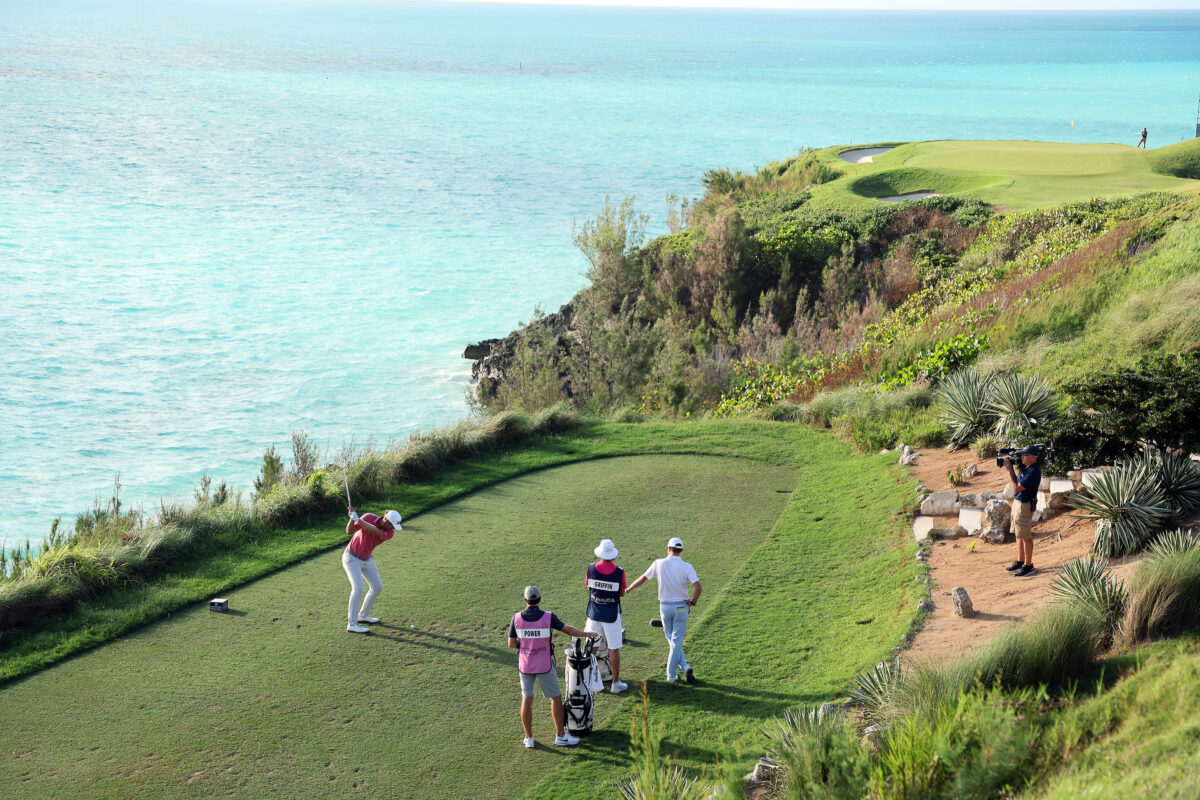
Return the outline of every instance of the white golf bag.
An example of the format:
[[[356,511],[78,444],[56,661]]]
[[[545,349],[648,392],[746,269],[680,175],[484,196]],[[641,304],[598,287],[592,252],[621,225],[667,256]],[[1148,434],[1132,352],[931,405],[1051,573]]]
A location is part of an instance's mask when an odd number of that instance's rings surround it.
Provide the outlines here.
[[[598,666],[598,674],[600,679],[601,691],[604,683],[611,682],[612,674],[610,656],[610,652],[607,646],[605,635],[601,635],[596,641],[593,648],[593,653]]]
[[[566,660],[565,674],[566,688],[564,700],[567,733],[574,735],[586,735],[590,733],[593,725],[593,696],[603,688],[598,666],[591,640],[585,637],[573,639],[572,645],[565,650]]]

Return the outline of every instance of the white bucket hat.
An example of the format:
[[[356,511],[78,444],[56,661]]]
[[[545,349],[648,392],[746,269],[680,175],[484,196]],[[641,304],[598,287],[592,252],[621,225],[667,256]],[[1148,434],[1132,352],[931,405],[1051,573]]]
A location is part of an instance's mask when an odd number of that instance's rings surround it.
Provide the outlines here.
[[[384,515],[384,519],[390,522],[394,530],[398,531],[402,530],[401,521],[402,523],[402,517],[400,513],[394,510],[387,510]]]
[[[598,546],[594,550],[594,554],[599,558],[603,560],[615,560],[618,556],[618,551],[611,539],[603,539]]]

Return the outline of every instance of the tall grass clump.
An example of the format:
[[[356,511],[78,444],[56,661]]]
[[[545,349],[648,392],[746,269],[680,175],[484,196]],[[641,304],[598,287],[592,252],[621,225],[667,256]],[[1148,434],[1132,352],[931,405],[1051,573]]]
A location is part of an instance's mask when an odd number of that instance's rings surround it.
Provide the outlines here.
[[[1108,560],[1101,558],[1088,558],[1080,557],[1068,561],[1062,565],[1050,588],[1051,593],[1062,603],[1080,605],[1096,613],[1103,619],[1108,630],[1114,630],[1124,612],[1127,600],[1127,592],[1123,582],[1115,578],[1108,569]]]
[[[1107,558],[1118,557],[1137,552],[1171,517],[1171,510],[1168,506],[1157,476],[1142,459],[1121,463],[1110,472],[1102,472],[1094,480],[1087,494],[1075,492],[1069,496],[1068,503],[1080,511],[1077,517],[1097,520],[1093,552]]]
[[[991,376],[968,369],[953,374],[942,381],[937,390],[937,400],[940,420],[948,429],[950,445],[957,448],[964,446],[989,429],[994,421],[994,415],[989,409],[990,390],[992,381]]]
[[[1123,623],[1123,637],[1126,644],[1133,644],[1170,635],[1200,626],[1200,548],[1190,547],[1185,549],[1149,556],[1139,567],[1132,580],[1133,586]]]
[[[993,431],[1001,438],[1008,439],[1027,433],[1051,420],[1056,414],[1056,399],[1048,383],[1040,378],[1010,374],[997,376],[991,383],[987,405],[987,411],[994,415]]]
[[[621,797],[627,800],[720,800],[724,798],[731,800],[735,795],[698,777],[690,776],[682,769],[671,763],[664,763],[660,758],[660,745],[661,733],[652,728],[649,718],[648,689],[642,684],[642,702],[634,711],[630,736],[634,775],[618,783]]]
[[[1041,685],[1063,686],[1095,665],[1109,631],[1104,618],[1088,607],[1069,605],[1047,609],[1028,622],[1014,627],[985,646],[966,663],[972,668],[977,680],[984,685],[997,684],[1011,689]]]

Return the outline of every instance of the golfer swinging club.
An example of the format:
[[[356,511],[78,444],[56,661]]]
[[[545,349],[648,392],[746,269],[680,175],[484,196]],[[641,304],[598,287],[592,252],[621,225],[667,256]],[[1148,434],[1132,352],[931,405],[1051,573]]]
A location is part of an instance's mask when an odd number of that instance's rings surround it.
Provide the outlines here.
[[[342,563],[352,588],[349,600],[347,632],[365,634],[371,631],[362,624],[378,623],[380,619],[370,615],[374,603],[382,589],[382,584],[377,566],[373,557],[373,550],[379,544],[392,538],[395,532],[401,530],[402,515],[394,510],[387,510],[382,517],[369,513],[359,516],[352,505],[348,507],[349,521],[346,528],[346,535],[353,537],[343,554]],[[364,599],[362,596],[364,578],[370,588]]]
[[[524,746],[531,749],[536,745],[532,730],[533,704],[535,681],[540,684],[543,696],[551,700],[552,715],[556,730],[555,746],[571,746],[579,744],[579,739],[565,731],[565,716],[551,638],[553,630],[560,630],[573,637],[585,637],[595,640],[600,634],[593,632],[586,632],[564,624],[555,614],[539,608],[541,597],[539,589],[533,584],[524,589],[526,608],[513,616],[508,633],[508,647],[519,650],[518,663],[522,695],[520,716],[524,732]]]
[[[658,594],[664,634],[669,644],[669,653],[666,682],[672,683],[678,679],[677,672],[683,672],[688,683],[695,683],[694,671],[685,658],[682,645],[691,606],[695,606],[703,589],[693,566],[679,558],[684,546],[680,537],[674,537],[668,541],[667,549],[668,555],[653,562],[643,575],[635,580],[625,592],[630,593],[650,579],[658,579]],[[687,586],[690,582],[694,587],[690,601],[687,596]]]

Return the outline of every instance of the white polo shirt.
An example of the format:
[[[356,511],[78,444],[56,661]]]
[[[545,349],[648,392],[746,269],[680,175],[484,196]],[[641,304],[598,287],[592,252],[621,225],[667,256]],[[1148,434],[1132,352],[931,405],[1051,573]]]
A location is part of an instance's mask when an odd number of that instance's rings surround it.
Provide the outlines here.
[[[661,603],[687,602],[689,598],[688,585],[699,582],[698,576],[692,565],[676,555],[670,555],[653,562],[642,576],[648,580],[658,580],[658,598]]]

